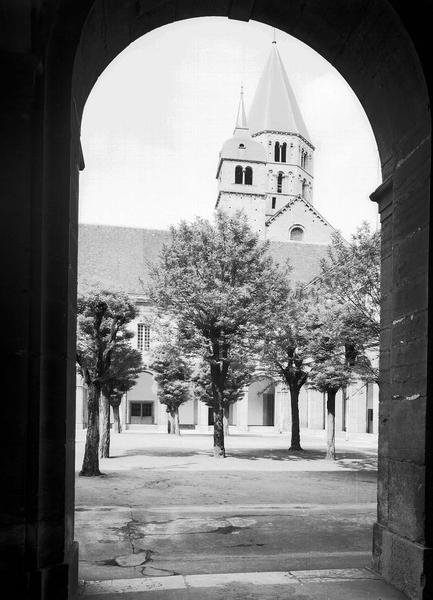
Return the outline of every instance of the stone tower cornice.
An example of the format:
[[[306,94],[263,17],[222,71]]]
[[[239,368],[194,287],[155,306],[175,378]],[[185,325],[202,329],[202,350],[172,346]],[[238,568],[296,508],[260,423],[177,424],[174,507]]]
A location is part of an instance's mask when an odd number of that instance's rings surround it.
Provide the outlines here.
[[[266,198],[267,194],[266,193],[248,192],[241,192],[229,190],[220,190],[218,194],[215,206],[215,208],[218,208],[218,205],[222,194],[223,194],[252,197],[262,198]]]
[[[314,145],[304,137],[300,134],[296,132],[289,132],[273,130],[263,130],[252,134],[253,139],[254,138],[263,134],[272,134],[288,136],[294,136],[299,138],[314,151],[315,149]]]

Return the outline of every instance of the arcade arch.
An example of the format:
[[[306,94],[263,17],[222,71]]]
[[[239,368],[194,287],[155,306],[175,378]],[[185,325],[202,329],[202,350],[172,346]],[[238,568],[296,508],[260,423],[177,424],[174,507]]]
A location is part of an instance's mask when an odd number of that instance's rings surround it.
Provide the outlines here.
[[[6,327],[4,342],[12,358],[10,397],[17,399],[6,418],[15,436],[4,441],[22,468],[10,467],[10,494],[7,512],[10,525],[6,553],[10,563],[15,597],[50,599],[75,596],[77,548],[73,540],[74,481],[73,456],[74,430],[74,368],[78,169],[83,167],[79,138],[81,113],[92,86],[107,64],[133,40],[166,23],[199,16],[221,16],[248,21],[252,18],[283,30],[313,47],[341,72],[361,101],[373,127],[379,149],[384,183],[371,195],[378,204],[382,223],[383,307],[382,316],[378,518],[374,531],[373,565],[384,577],[414,600],[433,596],[432,565],[433,527],[428,508],[432,506],[433,409],[427,399],[431,389],[433,340],[429,319],[432,298],[428,294],[430,226],[430,133],[429,98],[423,71],[427,53],[407,32],[427,38],[427,17],[397,1],[379,0],[367,3],[343,0],[314,3],[255,0],[216,1],[212,3],[124,1],[120,3],[97,1],[46,0],[40,15],[37,8],[21,8],[34,26],[24,33],[22,46],[5,38],[5,47],[23,59],[19,77],[11,76],[2,98],[3,142],[10,144],[3,167],[14,175],[6,180],[14,200],[14,213],[7,212],[4,241],[8,244],[3,271],[10,294],[6,305],[9,323],[21,323],[19,330]],[[18,12],[16,22],[23,23],[23,12]]]

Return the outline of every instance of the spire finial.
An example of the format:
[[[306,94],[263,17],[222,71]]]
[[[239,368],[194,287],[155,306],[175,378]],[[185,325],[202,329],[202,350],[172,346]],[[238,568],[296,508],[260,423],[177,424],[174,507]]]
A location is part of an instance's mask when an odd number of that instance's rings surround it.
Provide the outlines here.
[[[238,129],[248,129],[244,105],[244,94],[243,83],[241,83],[240,94],[240,98],[236,121],[235,130]]]
[[[272,43],[275,44],[276,44],[276,29],[274,26],[273,31],[273,39]]]

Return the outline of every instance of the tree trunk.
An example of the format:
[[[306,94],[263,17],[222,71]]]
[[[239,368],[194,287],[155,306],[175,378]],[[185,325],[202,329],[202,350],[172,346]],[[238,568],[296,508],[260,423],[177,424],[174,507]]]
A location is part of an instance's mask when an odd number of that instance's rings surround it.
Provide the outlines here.
[[[229,406],[225,406],[224,408],[223,425],[224,432],[224,436],[228,436],[229,434]]]
[[[92,383],[88,388],[88,422],[84,455],[82,467],[80,474],[82,476],[100,476],[101,474],[99,468],[99,458],[98,454],[99,450],[99,407],[100,387]]]
[[[214,458],[225,458],[224,435],[224,411],[223,407],[219,407],[213,409],[214,421]]]
[[[292,422],[291,429],[291,443],[289,451],[302,451],[302,448],[300,444],[300,432],[299,409],[299,388],[295,386],[290,387],[291,411],[291,418]]]
[[[170,435],[176,435],[176,424],[175,411],[170,410],[169,412],[168,410],[168,431]]]
[[[113,413],[114,427],[114,431],[118,433],[122,433],[122,427],[120,419],[120,414],[119,405],[112,405]]]
[[[326,459],[331,460],[335,460],[336,457],[335,452],[335,403],[336,391],[329,392],[327,392],[327,448]]]
[[[173,417],[172,415],[173,423],[173,429],[172,433],[175,435],[180,436],[180,432],[179,413],[178,408],[177,408],[173,410]]]
[[[343,416],[343,426],[342,428],[344,432],[345,430],[345,439],[347,442],[349,438],[348,425],[347,413],[348,405],[348,397],[347,386],[346,386],[342,388],[342,395],[343,413],[342,418]]]
[[[101,429],[100,438],[100,447],[99,449],[101,458],[109,458],[110,454],[110,406],[108,398],[107,399],[102,393],[100,396],[100,431]]]

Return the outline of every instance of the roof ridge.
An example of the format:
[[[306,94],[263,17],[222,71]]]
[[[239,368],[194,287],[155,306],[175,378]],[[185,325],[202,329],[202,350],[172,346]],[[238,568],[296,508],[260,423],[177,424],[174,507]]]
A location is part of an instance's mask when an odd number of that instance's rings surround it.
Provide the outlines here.
[[[86,223],[80,222],[78,227],[100,227],[119,230],[120,229],[132,229],[138,231],[146,231],[155,232],[170,233],[170,228],[165,229],[157,228],[159,229],[154,228],[137,226],[129,225],[115,225],[107,223]]]
[[[272,48],[267,61],[260,77],[250,109],[248,119],[250,130],[252,134],[265,130],[278,130],[287,133],[294,131],[302,137],[309,141],[310,137],[294,92],[292,88],[284,65],[276,45],[272,43]]]
[[[310,210],[326,225],[330,227],[333,231],[337,231],[321,214],[311,203],[300,195],[297,195],[284,205],[273,215],[264,223],[267,228],[270,224],[274,221],[282,214],[284,214],[290,207],[293,203],[299,200],[303,202],[307,207]]]
[[[291,198],[286,204],[282,206],[279,210],[266,220],[265,225],[266,226],[267,226],[276,219],[279,215],[284,213],[295,200],[297,198]]]

